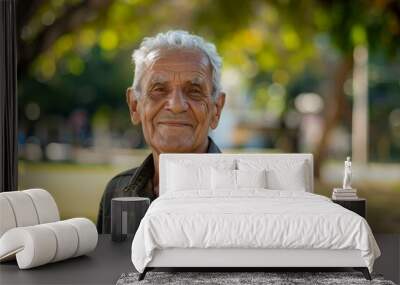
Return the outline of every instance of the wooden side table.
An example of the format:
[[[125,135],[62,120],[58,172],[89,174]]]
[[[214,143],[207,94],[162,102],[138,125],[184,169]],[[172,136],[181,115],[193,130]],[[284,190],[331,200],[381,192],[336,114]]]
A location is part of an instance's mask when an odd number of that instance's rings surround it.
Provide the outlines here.
[[[356,213],[364,218],[366,218],[366,199],[364,198],[357,198],[359,199],[349,200],[340,200],[332,199],[333,202],[338,204],[347,209],[352,211]]]

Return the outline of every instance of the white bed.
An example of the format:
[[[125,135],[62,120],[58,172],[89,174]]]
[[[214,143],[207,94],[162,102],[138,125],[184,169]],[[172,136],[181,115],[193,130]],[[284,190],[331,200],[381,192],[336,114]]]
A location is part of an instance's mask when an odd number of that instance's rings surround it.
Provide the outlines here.
[[[142,273],[140,279],[144,278],[145,272],[154,267],[289,267],[352,267],[361,269],[366,277],[370,278],[374,261],[380,254],[379,248],[365,219],[319,195],[313,194],[313,162],[311,154],[162,154],[160,158],[160,197],[153,202],[142,221],[132,243],[132,261],[137,270]]]

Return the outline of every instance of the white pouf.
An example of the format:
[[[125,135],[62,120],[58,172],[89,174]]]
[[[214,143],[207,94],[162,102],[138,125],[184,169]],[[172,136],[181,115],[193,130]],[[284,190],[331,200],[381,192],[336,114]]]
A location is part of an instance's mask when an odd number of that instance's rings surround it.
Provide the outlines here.
[[[26,269],[78,256],[83,255],[95,249],[98,241],[98,235],[96,227],[93,222],[85,218],[75,218],[63,221],[59,221],[60,217],[58,208],[55,201],[48,191],[41,189],[28,189],[30,190],[5,192],[0,193],[0,262],[9,260],[16,259],[20,269]]]
[[[0,239],[0,260],[8,260],[16,256],[17,262],[20,269],[26,269],[39,266],[47,263],[54,262],[82,255],[91,251],[96,247],[98,239],[97,231],[95,225],[89,220],[85,218],[75,218],[73,219],[26,227],[18,227],[7,231]]]

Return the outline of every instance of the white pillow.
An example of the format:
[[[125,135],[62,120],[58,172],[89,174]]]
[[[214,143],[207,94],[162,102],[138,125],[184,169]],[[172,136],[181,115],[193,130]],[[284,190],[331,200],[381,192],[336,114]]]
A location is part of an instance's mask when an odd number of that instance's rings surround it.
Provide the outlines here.
[[[226,169],[220,169],[212,168],[212,172],[211,170],[212,176],[212,189],[215,190],[221,189],[230,190],[236,190],[236,170]]]
[[[191,189],[211,189],[211,182],[210,173],[211,167],[190,165],[179,164],[170,162],[168,165],[168,169],[167,186],[168,191],[183,191]]]
[[[238,170],[218,169],[212,168],[211,174],[212,188],[214,190],[238,190],[242,188],[267,188],[266,174],[266,170]]]
[[[272,170],[268,171],[268,177],[267,175],[268,184],[268,188],[282,190],[301,191],[305,192],[307,188],[306,172],[305,161],[302,162],[294,163],[292,168],[288,171],[277,169]]]
[[[237,188],[267,188],[267,171],[264,169],[260,170],[235,170],[236,174]]]
[[[277,159],[275,160],[267,159],[238,159],[238,168],[241,170],[252,170],[267,169],[267,188],[274,190],[306,191],[309,187],[308,186],[308,169],[306,160]]]

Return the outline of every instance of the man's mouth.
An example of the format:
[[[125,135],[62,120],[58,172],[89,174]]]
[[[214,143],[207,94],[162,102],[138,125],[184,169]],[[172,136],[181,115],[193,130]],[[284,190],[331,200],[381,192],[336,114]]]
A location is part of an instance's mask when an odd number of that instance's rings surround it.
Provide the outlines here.
[[[192,127],[192,124],[188,123],[189,122],[179,121],[162,121],[157,124],[160,124],[165,125],[173,127]]]

